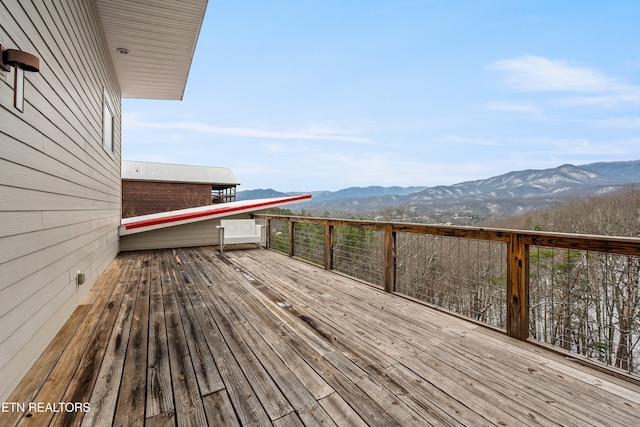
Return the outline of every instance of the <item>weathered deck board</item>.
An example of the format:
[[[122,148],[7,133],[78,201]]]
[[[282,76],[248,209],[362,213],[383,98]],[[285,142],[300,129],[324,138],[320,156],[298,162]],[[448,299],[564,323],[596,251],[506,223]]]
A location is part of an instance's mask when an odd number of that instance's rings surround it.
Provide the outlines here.
[[[120,387],[123,377],[124,366],[134,314],[134,309],[140,282],[143,273],[142,268],[143,260],[139,259],[134,266],[121,303],[115,323],[110,335],[107,346],[90,400],[92,404],[91,411],[86,414],[83,420],[83,425],[89,426],[110,424],[113,420],[119,395],[126,395],[126,389]],[[135,343],[130,343],[131,347],[135,347]]]
[[[115,319],[124,291],[129,282],[130,277],[137,254],[116,261],[119,265],[118,270],[120,274],[113,274],[111,283],[106,283],[97,299],[93,303],[82,325],[78,328],[38,393],[30,400],[26,400],[20,396],[16,396],[16,402],[88,402],[98,370],[104,354],[104,350]],[[61,420],[67,413],[48,411],[36,411],[27,413],[20,420],[19,425],[26,425],[39,426],[67,422],[71,420]],[[75,413],[72,418],[81,420],[83,413]]]
[[[164,259],[161,260],[161,276],[163,299],[169,351],[169,361],[175,405],[176,421],[179,426],[191,426],[195,427],[206,425],[206,416],[201,396],[199,393],[197,381],[192,359],[200,356],[195,353],[191,358],[184,329],[188,329],[198,327],[193,324],[193,320],[186,317],[181,317],[179,304],[176,295],[176,289],[181,285],[178,281],[175,270],[171,266],[171,253],[167,251]]]
[[[277,324],[268,324],[275,319],[264,314],[258,318],[255,313],[261,313],[261,304],[247,293],[242,292],[242,283],[235,282],[238,288],[232,292],[226,292],[223,288],[219,292],[224,292],[229,304],[238,310],[237,317],[231,320],[240,330],[245,341],[251,350],[274,379],[293,408],[297,412],[300,419],[305,420],[307,424],[319,424],[329,426],[334,424],[329,416],[317,403],[317,399],[312,394],[303,381],[311,382],[307,375],[322,381],[318,374],[309,367],[304,360],[292,351],[277,333]],[[280,356],[277,350],[285,350],[288,357],[284,358]],[[321,385],[320,389],[328,392],[332,391],[331,387]],[[281,420],[292,419],[287,414],[276,419]],[[231,276],[226,283],[231,284]],[[230,309],[230,313],[236,310]]]
[[[145,416],[146,380],[147,373],[145,369],[139,368],[147,365],[149,331],[150,287],[149,283],[152,276],[152,270],[149,255],[145,254],[141,263],[142,269],[135,302],[129,342],[127,347],[123,370],[122,378],[113,420],[113,424],[125,426],[142,424]]]
[[[169,360],[169,353],[164,311],[160,271],[160,252],[155,252],[150,255],[151,271],[151,279],[149,283],[150,304],[149,309],[148,344],[146,379],[146,394],[145,417],[147,421],[154,420],[160,424],[167,425],[175,425],[175,410]],[[160,420],[171,420],[170,424],[160,423]],[[143,365],[137,367],[141,369]]]
[[[640,416],[640,386],[576,363],[563,356],[335,274],[267,250],[231,250],[222,255],[209,247],[121,254],[103,276],[87,304],[80,307],[8,401],[13,402],[89,402],[92,412],[0,413],[0,425],[161,425],[296,426],[433,425],[437,426],[496,425],[635,425]]]

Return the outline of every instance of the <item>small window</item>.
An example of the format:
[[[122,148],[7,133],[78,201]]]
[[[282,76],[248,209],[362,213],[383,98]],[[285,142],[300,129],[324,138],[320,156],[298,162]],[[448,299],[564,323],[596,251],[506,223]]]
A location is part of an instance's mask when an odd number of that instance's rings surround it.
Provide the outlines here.
[[[114,135],[113,110],[107,96],[105,91],[103,99],[103,145],[104,149],[112,153],[113,153],[114,149]]]

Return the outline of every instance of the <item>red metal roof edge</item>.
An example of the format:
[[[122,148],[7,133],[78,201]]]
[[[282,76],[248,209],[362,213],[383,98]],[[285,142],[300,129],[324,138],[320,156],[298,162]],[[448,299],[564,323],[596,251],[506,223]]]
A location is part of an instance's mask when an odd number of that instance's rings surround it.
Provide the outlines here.
[[[295,196],[270,200],[266,202],[262,202],[248,205],[227,207],[222,206],[215,209],[195,212],[185,212],[172,215],[141,220],[121,225],[125,230],[129,230],[163,224],[169,224],[174,222],[183,221],[200,218],[204,219],[209,216],[224,214],[228,214],[272,206],[284,203],[288,203],[311,199],[312,195],[304,195],[300,196]]]

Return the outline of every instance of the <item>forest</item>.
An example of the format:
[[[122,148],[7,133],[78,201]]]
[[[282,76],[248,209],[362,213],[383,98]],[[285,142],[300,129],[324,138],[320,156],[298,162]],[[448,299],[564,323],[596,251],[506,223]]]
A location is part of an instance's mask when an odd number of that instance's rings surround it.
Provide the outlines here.
[[[529,252],[529,335],[531,339],[557,347],[640,376],[640,256],[539,246],[530,246]],[[395,292],[426,302],[498,328],[506,328],[506,244],[502,242],[425,234],[397,233],[395,253]],[[495,219],[480,225],[493,228],[626,237],[640,237],[640,189],[629,190],[590,198],[570,200],[542,210],[531,212],[521,216]],[[333,269],[378,286],[382,283],[383,236],[380,230],[345,226],[335,228],[332,239]],[[324,260],[324,225],[295,223],[294,256],[319,264]],[[278,220],[271,229],[271,248],[288,252],[288,224]]]
[[[640,355],[640,257],[607,254],[603,252],[593,252],[566,250],[562,251],[545,248],[535,248],[531,250],[530,269],[530,282],[531,290],[530,313],[531,333],[533,338],[567,349],[636,374],[640,373],[639,361]],[[494,227],[627,237],[640,237],[640,189],[631,189],[611,194],[566,202],[556,206],[517,217],[499,219],[486,224]]]

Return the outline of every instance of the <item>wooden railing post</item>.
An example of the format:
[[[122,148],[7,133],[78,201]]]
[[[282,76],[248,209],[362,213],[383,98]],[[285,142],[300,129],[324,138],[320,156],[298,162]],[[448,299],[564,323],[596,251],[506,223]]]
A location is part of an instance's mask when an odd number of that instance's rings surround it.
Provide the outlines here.
[[[324,240],[324,268],[327,270],[333,270],[333,227],[328,221],[325,223]]]
[[[265,246],[268,250],[269,249],[271,248],[270,239],[271,241],[270,235],[271,237],[271,219],[267,217],[266,221],[265,232]]]
[[[295,242],[294,236],[295,224],[293,220],[293,218],[289,218],[289,257],[293,257],[294,255],[294,240]]]
[[[384,229],[384,290],[387,292],[395,292],[396,260],[396,232],[392,230],[392,226],[386,226]]]
[[[522,235],[514,232],[510,237],[507,250],[508,254],[507,269],[507,333],[508,335],[525,341],[528,337],[529,309],[529,246],[524,244]]]

